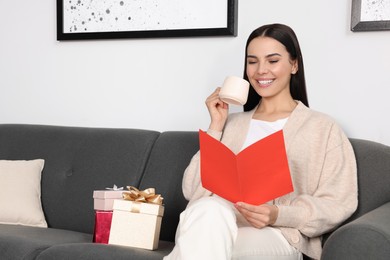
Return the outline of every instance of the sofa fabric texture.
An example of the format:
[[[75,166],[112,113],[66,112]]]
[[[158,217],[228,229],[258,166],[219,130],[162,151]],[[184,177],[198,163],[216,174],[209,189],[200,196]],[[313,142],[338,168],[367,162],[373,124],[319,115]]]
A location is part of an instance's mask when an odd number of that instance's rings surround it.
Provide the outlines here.
[[[41,200],[48,228],[6,224],[0,224],[0,259],[161,259],[171,251],[174,245],[174,237],[180,214],[188,204],[182,193],[182,176],[192,157],[199,148],[197,131],[172,131],[162,132],[139,129],[98,128],[11,124],[0,124],[0,160],[22,160],[45,159],[45,164],[41,178]],[[387,259],[389,255],[390,241],[390,189],[390,147],[367,140],[350,139],[356,155],[358,169],[359,203],[357,211],[342,225],[324,237],[322,259]],[[152,187],[164,197],[165,211],[162,223],[158,250],[153,251],[121,246],[92,243],[94,226],[93,191],[111,187],[115,184],[121,186],[131,185],[143,189]]]

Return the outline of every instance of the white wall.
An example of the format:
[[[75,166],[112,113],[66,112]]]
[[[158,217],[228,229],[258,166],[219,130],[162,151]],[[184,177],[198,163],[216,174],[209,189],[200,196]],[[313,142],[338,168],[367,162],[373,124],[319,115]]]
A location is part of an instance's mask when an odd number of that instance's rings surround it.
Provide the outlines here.
[[[54,0],[26,1],[0,1],[0,123],[21,123],[108,127],[144,128],[162,131],[169,130],[189,130],[206,129],[209,119],[204,100],[223,80],[226,75],[242,75],[244,56],[244,44],[249,33],[262,24],[274,22],[286,23],[294,28],[300,40],[304,56],[309,98],[311,107],[333,116],[351,137],[369,139],[390,145],[390,122],[387,114],[390,110],[390,49],[390,32],[366,32],[354,33],[350,32],[351,1],[330,0],[326,1],[298,0],[239,0],[238,37],[218,37],[163,39],[138,39],[56,42],[56,9]]]

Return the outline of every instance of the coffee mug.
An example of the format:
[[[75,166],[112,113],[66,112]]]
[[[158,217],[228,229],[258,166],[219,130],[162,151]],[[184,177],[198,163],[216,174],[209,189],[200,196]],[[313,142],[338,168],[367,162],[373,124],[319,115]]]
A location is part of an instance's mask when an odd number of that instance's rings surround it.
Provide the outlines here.
[[[250,83],[242,78],[234,76],[228,76],[224,81],[224,82],[219,93],[219,95],[220,99],[226,103],[234,105],[244,105],[247,101],[248,94],[249,88]]]

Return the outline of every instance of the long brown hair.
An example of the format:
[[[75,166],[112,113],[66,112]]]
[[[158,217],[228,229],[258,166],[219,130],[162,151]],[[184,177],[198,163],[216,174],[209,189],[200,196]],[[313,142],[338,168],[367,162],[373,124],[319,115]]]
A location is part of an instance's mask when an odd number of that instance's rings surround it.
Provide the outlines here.
[[[248,46],[252,40],[258,37],[268,37],[272,38],[276,40],[285,46],[292,60],[297,60],[298,64],[298,70],[296,74],[291,75],[290,84],[290,92],[294,100],[299,100],[307,106],[309,106],[307,97],[305,80],[304,71],[303,59],[301,51],[297,37],[294,31],[289,27],[285,25],[281,24],[268,24],[270,25],[265,25],[258,28],[253,31],[248,38],[246,45],[245,52],[244,79],[248,80],[248,77],[246,73],[247,65],[247,54]],[[247,103],[244,106],[244,111],[248,111],[253,109],[257,106],[261,99],[261,95],[260,97],[252,86],[250,86]]]

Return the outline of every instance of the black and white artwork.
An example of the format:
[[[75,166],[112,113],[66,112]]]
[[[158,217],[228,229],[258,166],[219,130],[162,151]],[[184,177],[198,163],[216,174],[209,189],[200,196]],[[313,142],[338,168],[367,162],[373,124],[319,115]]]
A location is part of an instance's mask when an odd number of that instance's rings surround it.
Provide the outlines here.
[[[237,0],[57,0],[57,40],[83,39],[120,38],[163,37],[229,35],[236,36]]]
[[[379,21],[390,20],[390,0],[362,0],[361,15],[361,21]]]
[[[351,31],[371,31],[390,30],[390,0],[352,0],[352,8]]]

